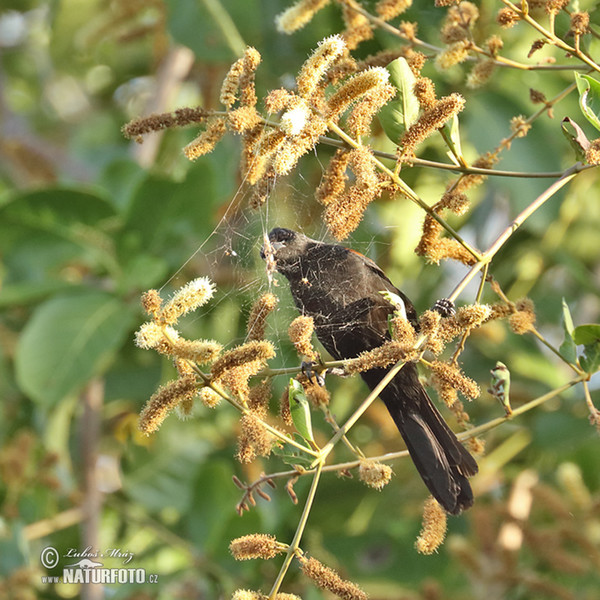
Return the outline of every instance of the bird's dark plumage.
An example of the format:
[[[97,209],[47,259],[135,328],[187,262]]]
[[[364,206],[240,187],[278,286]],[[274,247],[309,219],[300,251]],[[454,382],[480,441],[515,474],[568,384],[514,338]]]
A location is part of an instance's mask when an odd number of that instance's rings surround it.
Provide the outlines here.
[[[388,317],[395,309],[380,292],[389,291],[401,297],[405,304],[407,318],[415,325],[418,318],[410,300],[395,287],[375,263],[359,253],[339,245],[318,242],[291,230],[276,227],[269,234],[269,248],[263,248],[261,255],[272,257],[275,268],[288,279],[292,296],[299,310],[304,314],[313,318],[318,339],[336,360],[354,358],[362,352],[378,347],[389,339]],[[467,477],[475,474],[478,468],[474,459],[458,440],[443,419],[419,381],[415,363],[407,363],[380,394],[399,430],[406,444],[413,461],[430,492],[449,513],[457,514],[473,504],[473,495]],[[375,368],[362,373],[363,379],[372,390],[386,374],[387,369]]]

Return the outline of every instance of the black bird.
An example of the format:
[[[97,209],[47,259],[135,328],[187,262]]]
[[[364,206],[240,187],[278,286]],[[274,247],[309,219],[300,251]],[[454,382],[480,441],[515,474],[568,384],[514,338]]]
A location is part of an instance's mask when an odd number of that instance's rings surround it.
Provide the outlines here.
[[[392,284],[381,269],[372,261],[358,252],[339,245],[320,242],[288,229],[276,228],[269,233],[269,244],[261,250],[261,257],[271,262],[273,267],[288,279],[293,300],[301,313],[313,318],[318,339],[335,360],[354,358],[362,352],[378,347],[391,338],[388,331],[388,316],[396,309],[380,292],[389,291],[403,299],[408,320],[417,325],[417,314],[410,300]],[[478,471],[477,463],[452,432],[434,405],[419,380],[416,364],[408,362],[380,394],[404,440],[414,463],[429,491],[449,514],[457,514],[473,505],[473,494],[467,478]],[[374,389],[390,369],[374,368],[360,374],[370,389]]]

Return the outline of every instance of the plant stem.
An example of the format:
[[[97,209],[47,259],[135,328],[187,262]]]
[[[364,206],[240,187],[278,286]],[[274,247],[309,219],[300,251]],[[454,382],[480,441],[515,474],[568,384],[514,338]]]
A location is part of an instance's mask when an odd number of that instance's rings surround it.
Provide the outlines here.
[[[317,463],[310,489],[306,500],[302,514],[293,539],[287,551],[286,556],[270,592],[269,596],[269,600],[274,600],[278,592],[292,560],[299,548],[300,541],[307,523],[311,508],[315,497],[318,484],[323,467],[323,462],[322,460]]]
[[[524,221],[538,209],[551,197],[574,178],[578,174],[579,170],[578,165],[581,163],[577,163],[574,166],[564,172],[561,178],[556,181],[548,188],[514,219],[510,225],[503,231],[475,265],[472,266],[470,270],[454,289],[452,293],[448,298],[453,302],[481,269],[491,261],[494,256],[518,228],[522,225]]]

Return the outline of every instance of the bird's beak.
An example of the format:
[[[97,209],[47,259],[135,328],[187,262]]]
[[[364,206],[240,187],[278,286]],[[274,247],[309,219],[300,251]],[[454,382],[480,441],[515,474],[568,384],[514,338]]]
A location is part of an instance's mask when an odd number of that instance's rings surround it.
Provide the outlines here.
[[[261,258],[264,260],[269,256],[274,258],[278,250],[282,248],[286,244],[283,242],[272,242],[269,240],[261,247],[260,254]]]

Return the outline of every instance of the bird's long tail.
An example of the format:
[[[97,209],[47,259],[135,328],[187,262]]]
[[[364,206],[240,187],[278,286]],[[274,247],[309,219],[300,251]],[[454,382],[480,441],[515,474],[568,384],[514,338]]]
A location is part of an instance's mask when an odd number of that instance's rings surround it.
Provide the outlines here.
[[[467,478],[478,472],[477,463],[452,432],[420,383],[415,365],[409,363],[405,365],[395,378],[380,394],[397,426],[406,444],[411,457],[424,482],[433,496],[449,514],[457,514],[473,505],[473,494]],[[377,369],[363,373],[363,377],[372,390],[385,374],[384,370]]]

